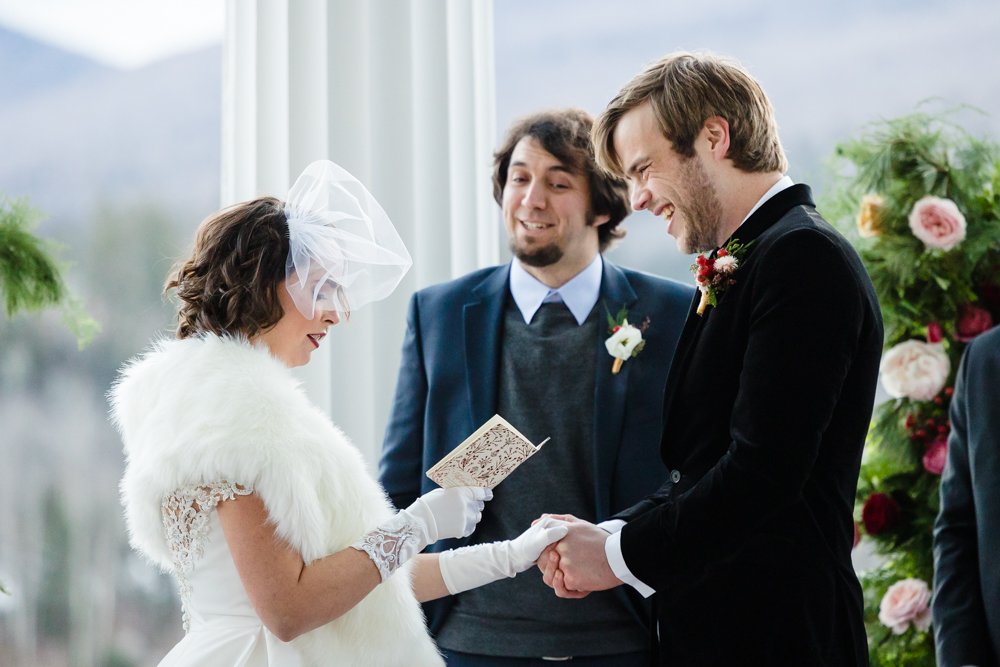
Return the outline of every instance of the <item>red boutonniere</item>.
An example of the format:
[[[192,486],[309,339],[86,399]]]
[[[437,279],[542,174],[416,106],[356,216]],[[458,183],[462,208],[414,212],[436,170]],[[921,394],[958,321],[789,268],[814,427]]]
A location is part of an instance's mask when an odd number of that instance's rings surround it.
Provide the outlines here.
[[[720,295],[729,287],[735,284],[734,275],[740,266],[746,252],[753,242],[743,245],[733,238],[715,253],[715,257],[703,254],[697,257],[695,263],[691,265],[691,270],[695,274],[696,284],[701,293],[701,298],[696,312],[701,317],[708,306],[716,306]]]

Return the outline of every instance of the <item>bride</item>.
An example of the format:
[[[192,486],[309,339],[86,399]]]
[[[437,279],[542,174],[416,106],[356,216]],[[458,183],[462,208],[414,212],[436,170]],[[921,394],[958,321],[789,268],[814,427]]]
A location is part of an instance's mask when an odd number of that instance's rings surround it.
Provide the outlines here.
[[[435,554],[418,554],[437,539],[469,536],[492,492],[472,487],[433,490],[395,513],[354,446],[305,395],[289,369],[306,363],[331,327],[360,306],[389,295],[409,267],[410,257],[383,210],[359,182],[332,162],[311,164],[293,186],[286,204],[268,196],[230,207],[205,220],[197,232],[192,255],[173,272],[166,285],[180,300],[176,340],[161,340],[125,366],[109,394],[112,418],[122,436],[127,462],[120,489],[132,546],[178,579],[186,634],[160,665],[264,666],[353,665],[440,665],[444,664],[427,632],[418,602],[473,588],[530,568],[544,547],[565,535],[565,527],[548,520],[535,524],[516,539]]]

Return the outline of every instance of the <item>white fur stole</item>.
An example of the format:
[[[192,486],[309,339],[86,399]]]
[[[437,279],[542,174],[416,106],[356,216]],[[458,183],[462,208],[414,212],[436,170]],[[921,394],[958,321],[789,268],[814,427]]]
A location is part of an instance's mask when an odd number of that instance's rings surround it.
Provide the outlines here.
[[[127,463],[120,487],[131,545],[167,572],[173,569],[161,516],[162,499],[181,487],[227,480],[253,489],[265,505],[278,535],[299,551],[306,563],[343,549],[390,516],[392,510],[383,490],[369,473],[359,452],[321,410],[312,405],[288,368],[265,350],[238,339],[208,335],[181,340],[163,340],[127,364],[109,393],[112,420],[122,436]],[[318,664],[441,664],[410,586],[410,572],[405,568],[381,585],[346,615],[294,641]]]

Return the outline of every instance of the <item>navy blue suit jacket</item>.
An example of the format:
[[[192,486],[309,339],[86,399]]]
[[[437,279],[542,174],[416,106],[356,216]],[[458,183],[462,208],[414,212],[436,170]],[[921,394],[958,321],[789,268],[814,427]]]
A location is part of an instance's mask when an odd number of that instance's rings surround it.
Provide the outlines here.
[[[380,466],[380,479],[395,506],[404,507],[437,486],[423,473],[496,413],[504,305],[509,296],[509,264],[477,271],[458,279],[418,291],[411,299],[394,403],[387,427]],[[599,521],[630,506],[659,487],[668,474],[659,457],[663,413],[662,406],[668,371],[694,290],[678,283],[615,266],[605,260],[598,305],[614,314],[626,306],[630,322],[638,324],[649,317],[645,348],[638,356],[626,362],[617,376],[610,373],[613,360],[606,350],[607,329],[602,325],[593,344],[598,361],[594,400],[594,423],[596,503],[591,519]],[[460,546],[464,541],[445,540],[430,547],[437,551]],[[430,619],[433,630],[440,616]]]
[[[1000,504],[1000,407],[997,396],[1000,385],[1000,326],[973,339],[966,350],[958,372],[950,410],[951,430],[948,443],[948,457],[941,481],[940,510],[934,529],[935,586],[932,607],[938,666],[943,667],[960,667],[964,665],[995,667],[1000,664],[1000,568],[997,564],[997,555],[1000,551],[1000,521],[996,518]]]

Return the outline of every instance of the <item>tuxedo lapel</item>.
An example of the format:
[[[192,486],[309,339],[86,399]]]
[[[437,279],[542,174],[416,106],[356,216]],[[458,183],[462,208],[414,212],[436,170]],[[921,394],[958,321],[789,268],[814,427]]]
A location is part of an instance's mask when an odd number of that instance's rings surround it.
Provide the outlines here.
[[[498,376],[503,310],[508,288],[509,270],[508,266],[499,267],[482,282],[472,289],[469,300],[463,306],[464,332],[464,353],[466,368],[467,393],[473,427],[477,428],[495,414],[497,405]]]
[[[606,319],[605,308],[614,316],[622,307],[630,310],[637,300],[637,296],[620,269],[605,261],[603,271],[600,296],[597,306],[602,323],[598,328],[595,390],[594,423],[594,475],[596,483],[596,511],[599,518],[606,517],[610,512],[610,486],[618,453],[626,402],[629,373],[632,363],[624,362],[618,375],[612,375],[613,358],[608,354],[605,343],[609,334],[603,323]]]
[[[802,184],[796,184],[781,191],[762,204],[733,234],[727,241],[735,239],[744,244],[751,243],[793,207],[801,205],[814,206],[809,186]],[[700,292],[696,290],[677,348],[668,377],[664,401],[664,429],[668,428],[671,405],[688,367],[691,353],[695,346],[702,328],[711,315],[711,307],[700,317],[696,312],[696,307],[700,299]],[[748,251],[748,256],[753,253],[753,246]]]
[[[689,309],[682,332],[678,340],[677,346],[669,371],[664,397],[664,429],[667,424],[666,418],[670,412],[670,408],[677,387],[686,370],[689,354],[697,338],[697,334],[703,322],[703,318],[697,315],[696,311],[700,298],[700,292],[696,291]]]

